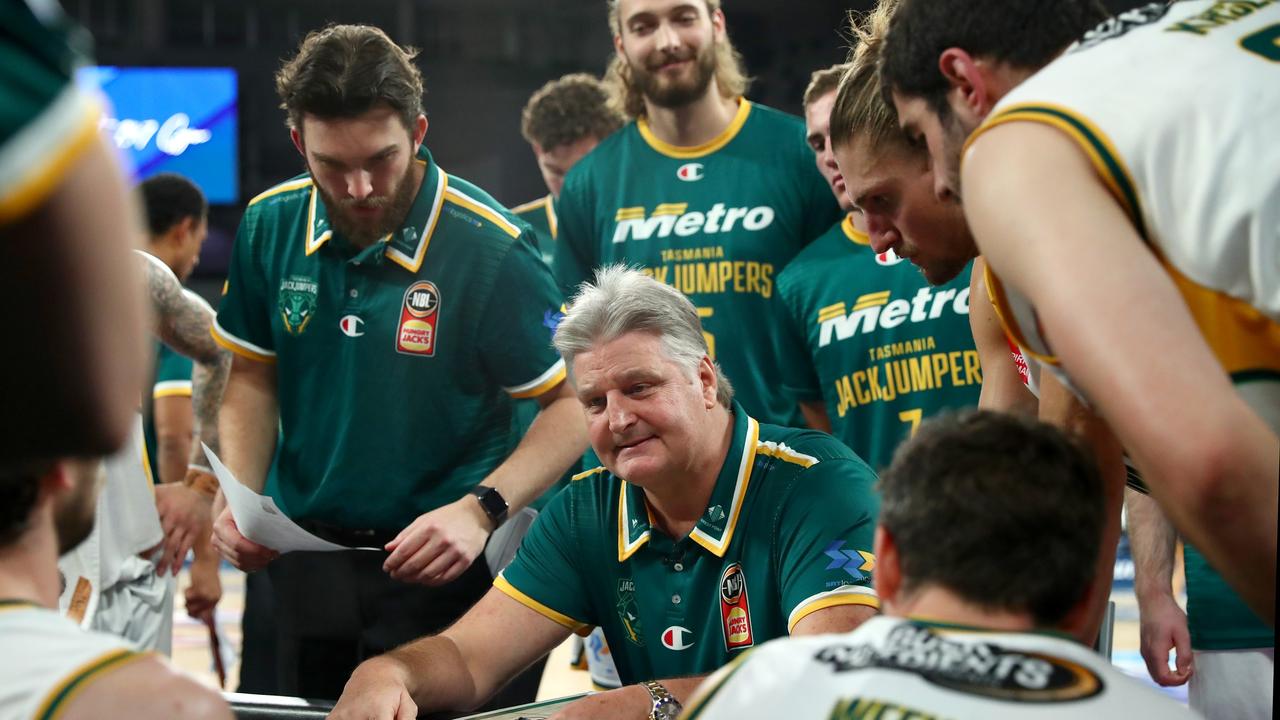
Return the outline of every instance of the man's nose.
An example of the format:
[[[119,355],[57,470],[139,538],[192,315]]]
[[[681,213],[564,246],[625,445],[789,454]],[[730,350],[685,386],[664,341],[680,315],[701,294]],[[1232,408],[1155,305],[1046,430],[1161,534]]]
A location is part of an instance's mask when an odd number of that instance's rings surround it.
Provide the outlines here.
[[[373,193],[371,174],[363,170],[358,170],[347,174],[346,178],[347,190],[348,196],[356,200],[362,200],[368,197]]]

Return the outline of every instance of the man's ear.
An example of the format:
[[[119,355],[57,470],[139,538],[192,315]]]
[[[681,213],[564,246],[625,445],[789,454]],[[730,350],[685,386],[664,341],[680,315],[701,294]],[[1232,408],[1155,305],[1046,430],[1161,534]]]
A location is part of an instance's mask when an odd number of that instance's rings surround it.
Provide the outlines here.
[[[950,85],[948,96],[954,106],[958,103],[961,107],[956,110],[966,110],[971,117],[984,118],[995,104],[989,79],[984,71],[984,65],[971,56],[967,51],[956,47],[946,49],[939,57],[939,69]]]
[[[718,403],[718,377],[713,363],[708,356],[704,355],[699,365],[698,372],[698,378],[701,385],[705,408],[709,410],[715,407]]]
[[[305,147],[302,135],[298,128],[290,128],[290,137],[299,153],[306,157]]]
[[[873,572],[873,584],[882,606],[882,611],[896,603],[902,584],[901,570],[897,548],[891,533],[882,526],[877,526],[874,537],[873,550],[875,557],[875,564]]]
[[[414,155],[416,155],[419,148],[423,142],[429,125],[428,120],[424,114],[419,114],[416,119],[412,135]]]

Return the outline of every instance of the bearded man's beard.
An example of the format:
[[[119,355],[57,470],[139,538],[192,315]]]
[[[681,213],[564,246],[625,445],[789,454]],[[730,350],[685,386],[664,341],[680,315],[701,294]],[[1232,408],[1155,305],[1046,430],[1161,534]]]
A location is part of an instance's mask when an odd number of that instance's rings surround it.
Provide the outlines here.
[[[317,182],[313,183],[319,193],[334,232],[361,247],[365,247],[395,231],[402,226],[416,197],[416,189],[414,179],[414,163],[410,162],[405,172],[389,195],[367,197],[359,200],[351,198],[340,200],[334,198]],[[361,218],[355,212],[357,208],[380,208],[383,212],[376,218]]]
[[[660,107],[667,108],[682,107],[704,96],[715,74],[716,66],[716,47],[714,41],[697,51],[687,48],[682,52],[655,51],[644,62],[634,63],[628,60],[633,80],[638,90],[651,102]],[[660,68],[668,63],[694,59],[693,77],[669,79],[662,76]]]

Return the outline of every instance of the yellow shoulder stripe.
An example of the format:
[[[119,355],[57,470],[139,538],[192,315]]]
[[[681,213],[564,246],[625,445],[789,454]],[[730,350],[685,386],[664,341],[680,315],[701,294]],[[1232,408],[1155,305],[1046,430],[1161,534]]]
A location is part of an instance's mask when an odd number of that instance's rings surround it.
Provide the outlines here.
[[[511,208],[512,213],[520,214],[541,208],[549,202],[549,196],[545,196],[539,199],[527,202]]]
[[[25,216],[48,197],[71,169],[75,162],[81,158],[98,136],[99,106],[95,103],[89,103],[81,112],[83,116],[66,140],[44,164],[31,170],[6,197],[0,197],[0,225],[9,223]]]
[[[285,182],[277,185],[261,193],[250,200],[247,205],[252,206],[257,203],[275,195],[290,191],[309,187],[312,183],[312,179],[308,177]]]
[[[452,187],[448,187],[445,192],[446,200],[465,208],[489,221],[514,238],[520,235],[519,228],[504,218],[496,211],[464,194]]]
[[[575,481],[587,478],[594,475],[600,474],[608,470],[603,466],[598,466],[598,467],[582,472],[577,473],[571,477],[571,481]]]
[[[132,661],[146,657],[146,655],[129,649],[118,649],[96,657],[78,668],[51,690],[39,707],[34,717],[38,720],[51,720],[58,717],[70,702],[93,680],[110,670],[116,669]]]

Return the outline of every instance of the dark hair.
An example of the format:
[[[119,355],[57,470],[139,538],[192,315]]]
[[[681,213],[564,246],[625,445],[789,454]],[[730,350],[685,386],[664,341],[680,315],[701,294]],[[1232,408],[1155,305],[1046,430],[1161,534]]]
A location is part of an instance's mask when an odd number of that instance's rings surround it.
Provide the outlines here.
[[[573,73],[546,83],[532,95],[523,109],[521,121],[521,132],[526,141],[537,144],[545,152],[590,137],[602,140],[627,122],[621,112],[611,105],[609,91],[599,79],[586,73]]]
[[[933,110],[945,119],[949,112],[946,102],[948,83],[938,68],[938,58],[947,48],[958,47],[975,57],[985,57],[1020,68],[1038,70],[1086,32],[1106,19],[1109,15],[1098,0],[903,0],[891,21],[882,57],[881,78],[883,92],[888,97],[891,90],[925,99]]]
[[[295,56],[283,65],[275,77],[277,92],[288,115],[288,126],[301,131],[303,116],[309,114],[324,119],[354,118],[384,102],[394,109],[407,129],[412,129],[422,110],[423,83],[420,72],[412,63],[416,50],[398,46],[380,28],[364,25],[331,25],[307,35]]]
[[[184,219],[190,217],[199,220],[207,215],[207,201],[199,187],[183,176],[173,173],[161,173],[148,178],[141,183],[138,188],[143,202],[150,235],[154,238],[162,235]]]
[[[0,465],[0,547],[5,547],[20,537],[29,527],[31,512],[37,500],[41,477],[48,473],[53,466],[53,462],[43,461]]]
[[[985,411],[973,411],[958,415],[943,415],[926,423],[896,452],[892,465],[880,477],[880,524],[893,538],[900,555],[904,591],[931,584],[942,586],[969,602],[982,607],[1030,614],[1041,627],[1056,626],[1079,601],[1093,578],[1101,546],[1104,506],[1102,478],[1092,456],[1054,426],[1012,415]]]

